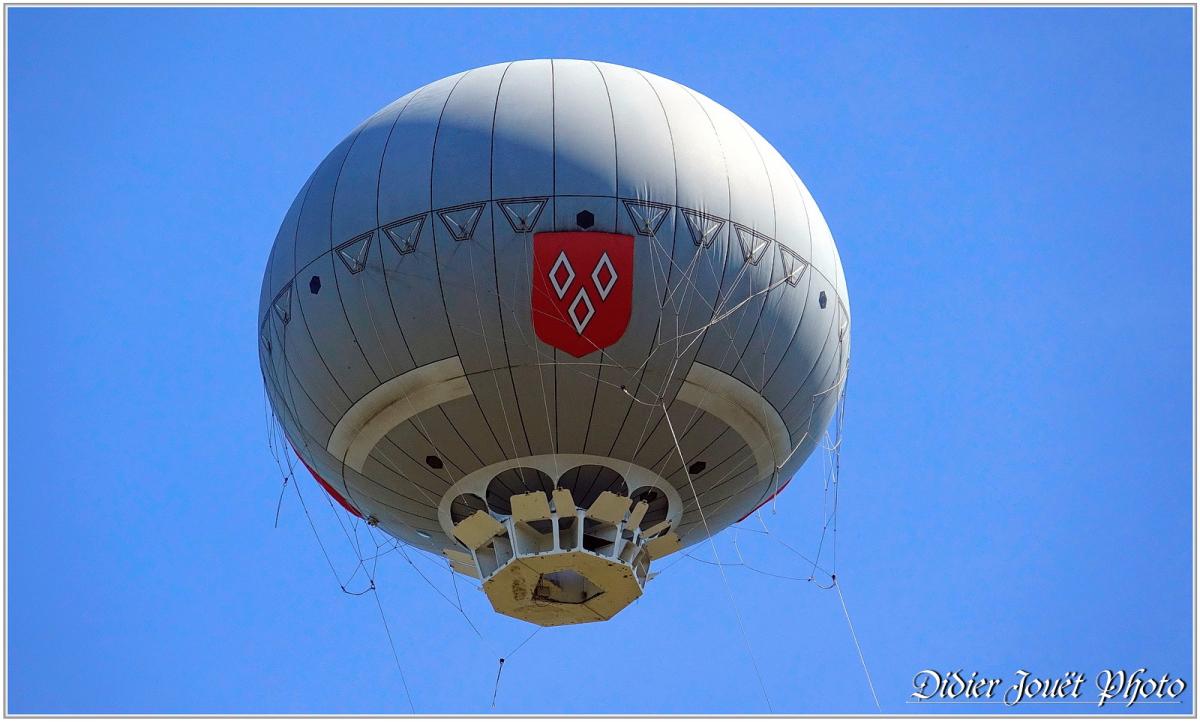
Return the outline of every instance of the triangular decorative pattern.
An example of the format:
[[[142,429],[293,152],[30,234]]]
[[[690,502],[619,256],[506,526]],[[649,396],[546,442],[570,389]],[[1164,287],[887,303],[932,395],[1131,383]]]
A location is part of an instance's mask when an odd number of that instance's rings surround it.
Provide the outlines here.
[[[638,234],[649,236],[653,236],[661,225],[671,207],[660,204],[641,201],[635,201],[625,200],[624,204]]]
[[[761,260],[772,241],[770,238],[740,225],[733,224],[743,252],[744,260],[752,265],[756,265]]]
[[[785,280],[790,286],[797,286],[808,265],[806,261],[803,259],[794,251],[780,243],[776,244],[778,250]]]
[[[522,200],[500,201],[498,202],[514,231],[518,233],[527,233],[533,230],[546,203],[546,199],[526,199]]]
[[[375,231],[370,231],[355,238],[337,247],[338,255],[351,273],[355,275],[365,268],[373,237]]]
[[[260,340],[269,356],[272,352],[272,345],[270,337],[270,319],[268,315],[264,320],[260,327]]]
[[[291,318],[290,306],[292,287],[290,280],[279,293],[272,302],[272,306],[280,321],[285,325],[289,323]]]
[[[439,215],[448,230],[456,241],[463,241],[468,240],[472,237],[481,215],[482,215],[483,203],[458,208],[439,211]]]
[[[694,241],[695,245],[706,248],[711,247],[712,243],[723,227],[725,223],[724,219],[708,215],[694,210],[680,209]]]
[[[392,244],[401,255],[409,254],[416,250],[424,220],[425,214],[400,220],[386,226],[382,229]]]

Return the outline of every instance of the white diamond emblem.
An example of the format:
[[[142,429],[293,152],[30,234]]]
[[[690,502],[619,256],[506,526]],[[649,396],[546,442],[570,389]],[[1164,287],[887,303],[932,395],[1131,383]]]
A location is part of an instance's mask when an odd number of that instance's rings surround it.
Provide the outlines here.
[[[605,252],[597,264],[591,275],[593,281],[600,296],[601,300],[606,300],[618,278],[616,271],[611,262],[607,253]],[[607,283],[601,283],[599,276],[602,270],[606,270],[608,278]]]
[[[554,288],[559,299],[562,300],[575,277],[575,273],[563,250],[560,253],[548,276]],[[558,278],[562,269],[565,269],[567,274],[565,281],[560,282]]]
[[[575,327],[578,333],[582,335],[587,326],[594,314],[594,308],[586,292],[586,289],[581,289],[570,306],[568,312]],[[581,319],[577,310],[582,303],[586,308],[586,314]]]

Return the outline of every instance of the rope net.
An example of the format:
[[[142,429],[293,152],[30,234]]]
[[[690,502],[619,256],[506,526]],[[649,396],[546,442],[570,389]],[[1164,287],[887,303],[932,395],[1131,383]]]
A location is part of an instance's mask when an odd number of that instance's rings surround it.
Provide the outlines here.
[[[498,373],[489,374],[501,409],[491,433],[498,448],[513,458],[520,456],[534,424],[558,444],[549,400],[558,401],[554,390],[574,379],[592,387],[592,401],[601,387],[618,391],[628,400],[622,423],[638,427],[635,449],[641,453],[650,439],[667,434],[670,444],[650,469],[666,479],[682,470],[683,527],[702,529],[712,559],[681,551],[655,572],[661,576],[685,560],[719,570],[728,606],[769,711],[774,707],[726,571],[737,570],[783,581],[811,583],[820,590],[836,590],[874,698],[874,689],[837,578],[839,480],[848,367],[848,320],[840,299],[827,318],[798,318],[794,328],[780,328],[785,294],[802,291],[774,253],[769,273],[750,262],[738,263],[732,228],[723,254],[701,244],[661,238],[653,231],[638,237],[652,252],[648,272],[659,305],[652,345],[641,364],[630,366],[602,348],[585,363],[544,345],[527,331],[530,308],[504,299],[501,287],[526,285],[533,272],[532,232],[521,234],[525,263],[513,266],[513,278],[491,277],[484,271],[497,268],[492,241],[465,240],[447,247],[429,244],[412,252],[431,255],[435,267],[471,268],[470,275],[440,273],[443,294],[469,294],[478,309],[499,306],[503,313],[501,329],[492,327],[480,310],[476,324],[454,324],[453,333],[480,339],[490,368],[503,370],[509,362],[493,351],[517,342],[534,351],[537,376],[543,408],[539,419],[506,404]],[[795,394],[786,406],[808,407],[807,419],[785,453],[772,452],[773,471],[759,508],[728,528],[737,561],[722,559],[715,539],[723,527],[710,527],[710,519],[764,480],[748,473],[754,466],[754,456],[741,450],[710,465],[724,470],[698,485],[696,467],[683,442],[701,421],[702,409],[672,406],[674,395],[703,343],[723,346],[717,367],[735,367],[761,399],[759,423],[768,428],[765,389],[783,365],[783,354],[805,322],[828,324],[824,342],[837,344],[830,354],[823,349],[806,377],[795,380]],[[458,576],[446,558],[383,533],[374,517],[363,518],[335,504],[330,495],[321,493],[339,539],[345,561],[338,564],[295,477],[299,458],[324,445],[297,424],[295,437],[286,433],[270,402],[273,398],[292,419],[298,419],[296,397],[311,394],[289,368],[285,324],[277,338],[284,374],[265,374],[268,445],[282,478],[274,522],[278,526],[286,492],[291,487],[337,586],[348,596],[371,596],[379,610],[410,709],[416,710],[378,587],[380,563],[390,557],[399,560],[463,620],[464,627],[499,660],[490,704],[495,707],[505,665],[538,634],[540,627],[513,649],[504,650],[465,609]],[[776,514],[780,490],[790,481],[782,473],[800,450],[815,445],[822,459],[820,523],[807,555],[768,526],[767,516]],[[743,558],[737,535],[754,534],[781,546],[799,559],[794,570],[765,569]],[[354,276],[364,299],[372,294],[368,284],[404,284],[415,276],[404,256],[393,262],[366,262]],[[443,446],[442,422],[453,428],[453,421],[441,407],[430,412],[410,414],[413,427],[440,460],[454,458]],[[397,476],[409,451],[385,435],[371,455]],[[383,502],[346,483],[345,456],[338,490],[355,509],[369,509]],[[389,354],[376,311],[367,303],[371,332],[394,377],[402,368]],[[407,488],[435,509],[446,490],[427,488],[414,478]],[[448,463],[432,470],[449,488],[463,471]],[[818,414],[833,399],[830,428],[816,428]],[[746,352],[763,323],[770,325],[755,353]],[[719,439],[711,439],[701,453],[716,446]],[[715,298],[701,289],[719,287]],[[806,295],[814,292],[811,281],[803,288]],[[566,470],[556,468],[555,484]],[[815,269],[804,263],[810,280]],[[742,478],[731,491],[724,486]],[[673,234],[687,231],[676,223]],[[805,388],[817,390],[800,399]]]

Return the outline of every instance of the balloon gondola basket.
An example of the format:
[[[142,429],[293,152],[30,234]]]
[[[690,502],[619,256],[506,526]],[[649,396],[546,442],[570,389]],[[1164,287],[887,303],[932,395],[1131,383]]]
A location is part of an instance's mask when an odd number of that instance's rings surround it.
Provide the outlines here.
[[[481,510],[455,525],[454,536],[466,548],[443,550],[455,571],[480,579],[483,589],[497,612],[545,627],[608,620],[639,597],[651,576],[650,562],[680,548],[680,539],[664,522],[643,531],[639,525],[648,508],[644,501],[633,504],[631,498],[605,491],[587,509],[577,508],[569,490],[558,488],[548,497],[541,491],[511,496],[512,515],[499,518]]]

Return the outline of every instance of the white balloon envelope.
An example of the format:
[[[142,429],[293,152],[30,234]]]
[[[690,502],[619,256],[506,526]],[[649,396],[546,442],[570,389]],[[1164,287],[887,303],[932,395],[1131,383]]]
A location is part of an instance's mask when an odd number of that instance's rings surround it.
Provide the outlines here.
[[[844,384],[849,356],[849,301],[837,248],[811,195],[780,153],[735,114],[691,89],[643,71],[589,60],[535,60],[490,65],[439,80],[404,96],[367,119],[328,155],[301,189],[282,223],[265,271],[259,310],[260,361],[271,406],[298,456],[340,504],[404,542],[445,555],[455,571],[478,578],[497,611],[544,625],[606,620],[642,593],[652,561],[714,534],[745,516],[781,490],[821,440]]]

